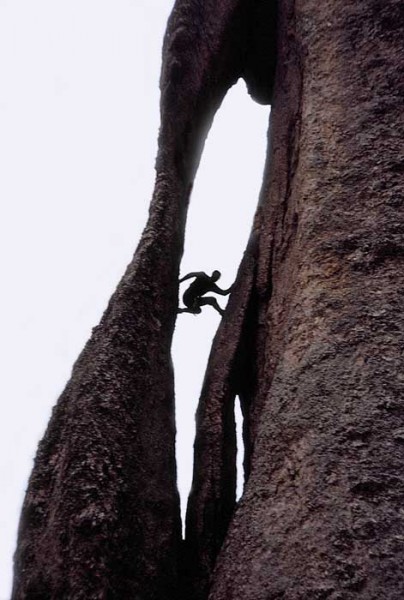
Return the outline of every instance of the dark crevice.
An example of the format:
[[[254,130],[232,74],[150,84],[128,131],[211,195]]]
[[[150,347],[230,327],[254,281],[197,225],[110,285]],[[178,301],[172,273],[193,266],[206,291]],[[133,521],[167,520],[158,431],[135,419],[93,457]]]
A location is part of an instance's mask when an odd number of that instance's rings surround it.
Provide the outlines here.
[[[253,442],[252,419],[252,412],[257,391],[258,380],[257,363],[258,333],[259,297],[255,285],[251,292],[245,315],[240,339],[234,365],[233,374],[233,384],[240,401],[240,405],[243,417],[244,467],[244,482],[247,483],[249,477],[251,465],[251,458]]]
[[[248,91],[254,100],[261,104],[271,104],[273,92],[277,54],[277,22],[278,4],[276,0],[252,0],[246,4],[245,25],[245,49],[242,75],[247,85]]]
[[[237,483],[236,490],[236,501],[241,497],[244,490],[245,482],[245,456],[244,433],[244,418],[242,413],[240,397],[237,395],[235,399],[235,407],[234,407],[236,427],[236,439],[237,443],[236,466]],[[243,465],[241,469],[239,467],[240,463]],[[240,454],[241,456],[241,462],[240,459]]]

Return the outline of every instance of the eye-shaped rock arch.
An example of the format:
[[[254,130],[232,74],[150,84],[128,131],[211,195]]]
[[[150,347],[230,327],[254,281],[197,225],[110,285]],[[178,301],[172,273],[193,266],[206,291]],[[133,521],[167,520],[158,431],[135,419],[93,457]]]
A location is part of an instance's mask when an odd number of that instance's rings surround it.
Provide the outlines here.
[[[13,600],[101,598],[247,600],[326,598],[398,600],[404,590],[401,504],[403,493],[403,384],[401,375],[404,322],[402,307],[403,273],[402,64],[403,14],[398,0],[328,0],[324,2],[289,0],[282,2],[242,0],[180,0],[175,3],[164,42],[161,87],[161,124],[155,186],[149,219],[136,252],[103,317],[75,365],[71,378],[56,407],[38,452],[23,508],[15,564]],[[228,88],[242,75],[256,100],[273,104],[264,182],[251,235],[226,312],[214,340],[197,416],[194,481],[188,508],[186,541],[181,540],[174,448],[175,434],[173,380],[170,349],[177,307],[178,279],[188,202],[207,131]],[[240,396],[245,419],[246,485],[240,504],[235,505],[233,398]]]

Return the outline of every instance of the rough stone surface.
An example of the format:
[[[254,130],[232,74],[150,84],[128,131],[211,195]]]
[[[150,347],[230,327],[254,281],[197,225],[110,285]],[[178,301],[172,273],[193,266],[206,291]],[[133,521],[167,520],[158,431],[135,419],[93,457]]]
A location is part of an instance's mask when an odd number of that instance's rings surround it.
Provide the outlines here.
[[[397,0],[326,1],[288,0],[280,4],[278,61],[272,115],[272,134],[265,197],[261,205],[257,275],[255,283],[256,331],[254,351],[243,358],[251,384],[249,420],[251,470],[243,497],[237,507],[216,566],[209,600],[294,600],[331,599],[399,600],[404,594],[404,511],[404,447],[402,441],[404,406],[403,352],[404,348],[404,217],[403,178],[404,7]]]
[[[404,9],[400,0],[285,0],[276,4],[270,0],[176,0],[164,42],[161,84],[161,124],[155,189],[148,222],[138,248],[101,321],[76,364],[41,442],[23,508],[15,566],[14,600],[207,600],[400,600],[404,595],[404,404],[403,352],[404,348],[404,209],[403,186]],[[254,99],[273,103],[265,177],[251,237],[223,320],[214,341],[197,414],[194,479],[188,507],[186,541],[180,541],[179,501],[175,483],[173,382],[170,347],[177,305],[178,279],[188,200],[207,132],[225,92],[242,75]],[[235,442],[233,404],[235,395],[240,397],[244,418],[246,486],[241,501],[235,506]]]
[[[15,562],[13,600],[85,600],[98,599],[169,600],[179,598],[178,563],[180,559],[181,530],[176,480],[173,376],[170,349],[178,302],[178,276],[189,195],[207,131],[228,87],[237,80],[241,71],[241,50],[234,44],[241,29],[240,0],[213,1],[181,0],[175,4],[164,42],[161,84],[161,121],[155,190],[150,208],[150,216],[137,250],[102,319],[75,365],[71,379],[56,406],[46,433],[39,447],[22,512]]]

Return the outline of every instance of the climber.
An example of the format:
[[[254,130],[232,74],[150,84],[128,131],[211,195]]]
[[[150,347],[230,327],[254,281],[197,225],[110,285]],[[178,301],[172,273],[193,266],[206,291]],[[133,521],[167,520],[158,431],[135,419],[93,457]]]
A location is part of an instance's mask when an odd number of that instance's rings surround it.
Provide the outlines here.
[[[191,272],[179,280],[180,283],[191,278],[195,278],[183,295],[183,302],[186,308],[179,308],[177,313],[182,313],[187,312],[193,314],[197,314],[201,313],[201,307],[205,305],[210,305],[222,315],[224,314],[224,310],[219,305],[216,298],[210,296],[202,297],[209,292],[213,292],[222,295],[227,295],[231,292],[232,286],[226,290],[223,290],[217,286],[215,282],[220,278],[221,274],[219,271],[215,270],[210,277],[204,272]]]

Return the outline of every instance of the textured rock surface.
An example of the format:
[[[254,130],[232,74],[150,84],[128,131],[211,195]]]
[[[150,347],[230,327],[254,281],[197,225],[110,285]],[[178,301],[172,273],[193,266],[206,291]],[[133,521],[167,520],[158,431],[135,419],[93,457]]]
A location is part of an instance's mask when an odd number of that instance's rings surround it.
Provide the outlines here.
[[[266,185],[258,218],[261,224],[255,289],[256,335],[253,352],[243,358],[250,389],[242,390],[249,408],[249,438],[251,446],[251,473],[219,557],[209,598],[213,600],[328,599],[400,599],[404,594],[404,516],[402,510],[404,494],[404,447],[401,440],[404,423],[403,351],[404,347],[404,274],[403,121],[404,8],[397,0],[330,1],[292,0],[281,3],[279,23],[279,58],[272,115],[272,137]]]
[[[275,3],[262,0],[177,0],[169,22],[163,50],[161,122],[156,182],[149,221],[137,250],[103,318],[73,369],[72,378],[58,403],[39,451],[23,508],[17,552],[13,600],[53,599],[220,600],[381,600],[400,600],[404,595],[404,474],[404,379],[402,374],[404,342],[404,212],[403,183],[404,11],[401,0],[285,0],[279,3],[276,52],[274,46]],[[170,347],[177,305],[178,275],[189,194],[211,120],[229,86],[243,75],[255,100],[273,103],[265,179],[252,233],[226,312],[213,345],[198,411],[194,479],[188,508],[186,542],[181,545],[178,495],[175,483],[173,389]],[[235,506],[235,446],[233,401],[239,394],[244,414],[246,488],[239,505]]]
[[[161,124],[155,189],[150,209],[150,217],[137,250],[104,315],[74,367],[72,377],[55,408],[45,436],[40,445],[23,507],[15,563],[14,600],[39,598],[57,600],[101,599],[166,600],[179,598],[178,567],[181,536],[178,493],[176,487],[174,397],[170,347],[178,303],[178,275],[189,195],[205,137],[215,112],[228,88],[239,76],[241,69],[241,49],[233,45],[240,30],[240,0],[229,0],[219,3],[182,0],[175,4],[165,37],[161,83]]]

